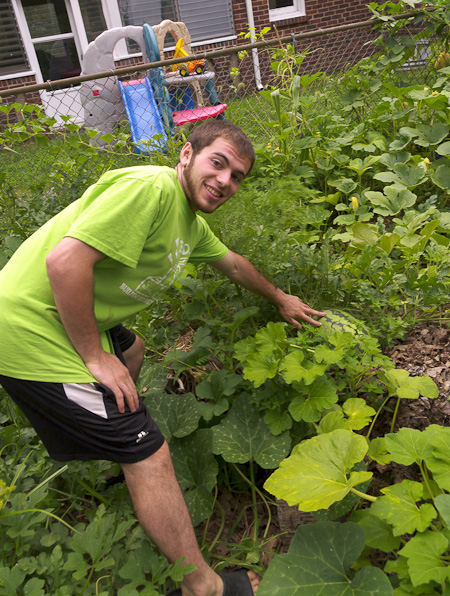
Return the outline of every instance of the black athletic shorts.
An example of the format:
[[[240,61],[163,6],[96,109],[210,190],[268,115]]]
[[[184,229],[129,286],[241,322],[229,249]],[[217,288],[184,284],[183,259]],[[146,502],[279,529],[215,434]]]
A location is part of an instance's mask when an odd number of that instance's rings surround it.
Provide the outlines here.
[[[53,459],[59,461],[82,460],[108,460],[120,463],[133,463],[143,460],[157,451],[163,444],[164,438],[139,397],[140,404],[137,411],[131,412],[125,403],[125,413],[119,413],[114,395],[108,387],[99,383],[56,383],[21,380],[0,375],[0,383],[30,421]],[[122,352],[128,349],[135,342],[135,335],[120,324],[110,331],[117,357],[123,361]]]

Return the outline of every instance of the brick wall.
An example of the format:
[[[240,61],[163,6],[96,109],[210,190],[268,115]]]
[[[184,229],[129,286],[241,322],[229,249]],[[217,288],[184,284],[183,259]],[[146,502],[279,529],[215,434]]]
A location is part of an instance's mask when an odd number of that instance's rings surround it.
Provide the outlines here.
[[[28,76],[16,77],[9,79],[0,81],[0,91],[4,91],[8,89],[12,89],[34,84],[36,83],[36,79],[34,75],[30,75]],[[41,102],[40,96],[39,92],[34,92],[25,94],[21,97],[15,96],[8,97],[2,99],[3,102],[12,103],[16,101],[22,102],[32,103],[36,103],[40,104]]]
[[[266,37],[270,38],[276,35],[273,25],[275,25],[281,35],[287,35],[292,31],[296,34],[304,32],[327,28],[368,19],[371,14],[367,8],[367,0],[350,0],[339,2],[335,0],[305,0],[306,16],[288,19],[271,23],[269,17],[268,0],[253,0],[252,4],[256,31],[260,31],[263,27],[271,26],[272,30]],[[233,5],[234,20],[237,33],[249,31],[245,0],[234,0]]]
[[[271,23],[269,17],[268,0],[252,0],[255,28],[257,32],[266,27],[270,26],[271,30],[264,38],[269,39],[275,38],[278,31],[279,36],[289,35],[292,31],[296,34],[352,23],[368,19],[370,15],[366,5],[368,0],[344,0],[340,2],[333,0],[305,0],[306,10],[305,16],[288,19]],[[248,18],[245,0],[231,0],[236,34],[248,32]],[[232,84],[233,82],[229,75],[231,68],[236,65],[236,59],[227,56],[214,59],[214,67],[218,79],[222,85]],[[363,35],[360,43],[357,36],[351,38],[351,42],[347,42],[344,36],[339,46],[340,57],[348,49],[354,63],[358,57],[358,45],[361,46],[368,39]],[[199,46],[198,51],[200,53],[251,42],[242,35],[235,40]],[[306,47],[320,47],[325,51],[330,49],[329,56],[336,54],[336,48],[333,49],[333,36],[322,36],[319,41],[310,42],[298,47],[301,52]],[[34,76],[27,76],[0,81],[0,90],[36,83]],[[131,58],[116,62],[117,67],[142,63],[142,58]],[[28,102],[40,103],[39,93],[25,94]],[[312,68],[316,67],[317,56],[315,56]],[[250,68],[246,79],[250,82]]]

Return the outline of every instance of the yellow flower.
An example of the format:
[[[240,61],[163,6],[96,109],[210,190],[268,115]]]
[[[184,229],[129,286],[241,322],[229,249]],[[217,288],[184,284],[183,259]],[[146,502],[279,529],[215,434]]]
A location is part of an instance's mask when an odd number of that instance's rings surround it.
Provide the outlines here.
[[[358,208],[358,201],[357,197],[354,196],[351,198],[352,206],[355,212]]]
[[[435,96],[439,95],[439,92],[435,91],[434,92],[433,90],[432,95]]]
[[[428,91],[427,92],[429,91],[429,87],[424,87],[424,91]]]
[[[6,486],[6,485],[1,479],[0,481],[0,510],[2,509],[5,503],[8,499],[10,494],[14,489],[15,491],[15,486]]]
[[[430,162],[429,158],[425,157],[423,161],[418,162],[418,167],[419,167],[426,171],[427,167],[430,163]]]

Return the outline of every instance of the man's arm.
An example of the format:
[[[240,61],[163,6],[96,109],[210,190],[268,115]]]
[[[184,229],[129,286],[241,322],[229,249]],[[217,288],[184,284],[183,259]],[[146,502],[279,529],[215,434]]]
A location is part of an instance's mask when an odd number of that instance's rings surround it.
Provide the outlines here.
[[[324,312],[314,310],[302,302],[298,297],[287,294],[275,286],[260,273],[248,260],[230,250],[224,259],[208,263],[227,276],[234,282],[251,291],[264,297],[277,306],[281,315],[287,322],[301,328],[300,320],[310,323],[316,326],[322,325],[311,316],[325,316]]]
[[[138,398],[136,388],[128,370],[115,355],[107,353],[103,350],[94,312],[94,265],[106,256],[103,253],[75,238],[65,237],[51,251],[46,260],[47,271],[59,315],[70,340],[91,374],[101,383],[110,388],[114,393],[119,411],[124,413],[124,398],[132,412],[138,408]]]

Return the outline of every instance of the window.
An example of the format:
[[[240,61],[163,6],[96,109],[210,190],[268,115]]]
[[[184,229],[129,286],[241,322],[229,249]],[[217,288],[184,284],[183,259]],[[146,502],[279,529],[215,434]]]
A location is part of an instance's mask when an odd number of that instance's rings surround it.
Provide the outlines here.
[[[200,0],[118,0],[123,25],[135,25],[139,26],[145,23],[156,25],[166,18],[175,21],[183,21],[188,28],[193,42],[224,37],[234,35],[234,31],[230,0],[208,0],[208,2]]]
[[[22,41],[11,4],[8,0],[0,0],[0,75],[16,74],[22,72],[29,71],[30,67],[24,49]]]
[[[57,35],[71,32],[70,24],[64,0],[53,0],[46,2],[43,0],[22,0],[22,5],[30,33],[32,39]]]
[[[36,55],[43,80],[56,80],[73,77],[79,75],[81,71],[77,48],[65,2],[64,0],[22,0],[22,6]]]
[[[84,25],[88,42],[93,41],[99,35],[108,28],[105,19],[103,12],[101,0],[79,0],[79,4],[82,15]]]
[[[274,21],[292,18],[293,17],[302,16],[306,14],[305,7],[305,0],[269,0],[269,17],[271,21]]]

